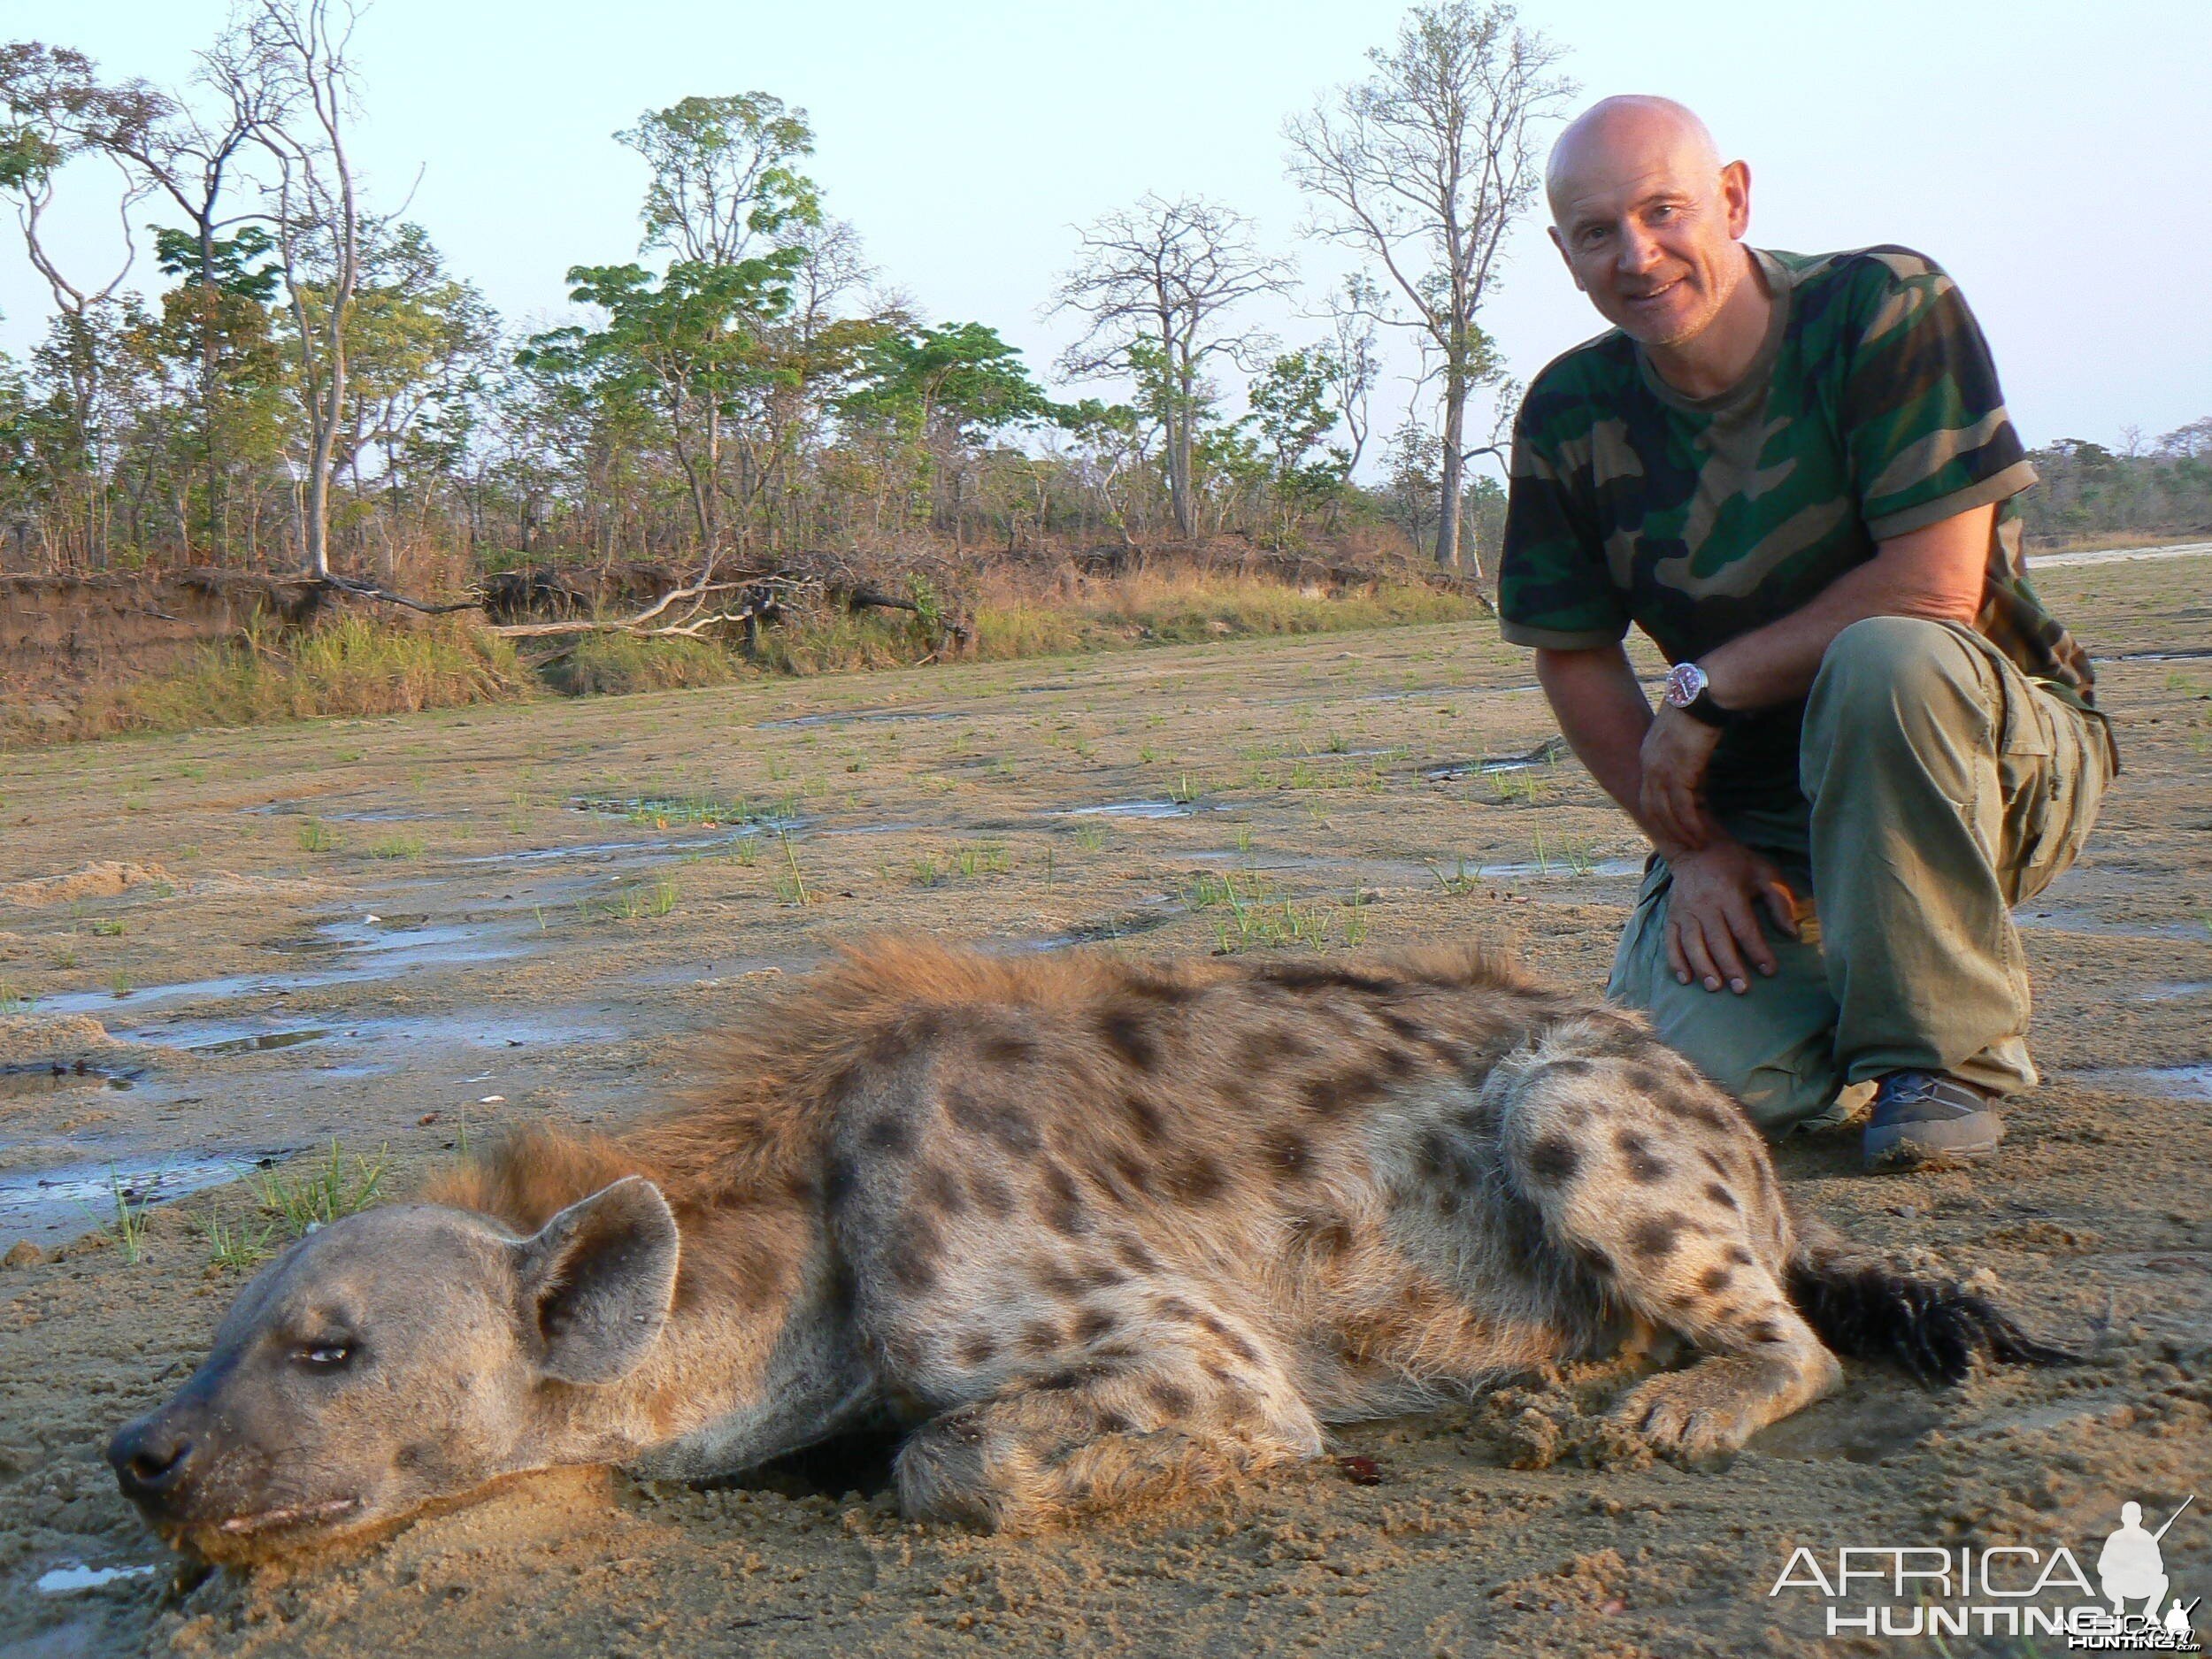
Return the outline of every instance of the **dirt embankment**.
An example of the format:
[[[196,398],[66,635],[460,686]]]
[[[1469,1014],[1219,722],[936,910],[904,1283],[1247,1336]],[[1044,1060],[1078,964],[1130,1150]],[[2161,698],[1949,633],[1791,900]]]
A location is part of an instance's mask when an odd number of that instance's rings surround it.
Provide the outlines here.
[[[318,590],[303,581],[210,570],[79,577],[0,574],[0,691],[13,705],[16,724],[65,726],[89,687],[173,672],[208,643],[234,639],[256,624],[293,626],[308,618],[319,603]]]

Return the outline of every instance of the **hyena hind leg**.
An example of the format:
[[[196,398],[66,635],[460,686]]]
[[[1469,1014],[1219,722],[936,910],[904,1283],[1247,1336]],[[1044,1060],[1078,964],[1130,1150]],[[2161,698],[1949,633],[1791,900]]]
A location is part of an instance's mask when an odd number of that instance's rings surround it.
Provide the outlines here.
[[[1188,1494],[1279,1463],[1317,1455],[1322,1445],[1318,1424],[1286,1375],[1265,1359],[1226,1358],[1176,1344],[1149,1347],[1142,1356],[1093,1356],[1066,1369],[1017,1383],[996,1396],[949,1411],[918,1428],[898,1455],[895,1471],[902,1510],[910,1517],[951,1521],[991,1532],[1023,1532],[1125,1503]]]
[[[1683,1339],[1702,1356],[1685,1370],[1662,1372],[1629,1391],[1614,1414],[1668,1455],[1694,1462],[1731,1455],[1757,1431],[1836,1389],[1841,1367],[1791,1302],[1783,1286],[1792,1238],[1763,1145],[1735,1107],[1675,1056],[1536,1057],[1516,1082],[1503,1145],[1510,1176],[1540,1211],[1551,1240],[1585,1263],[1617,1304]]]

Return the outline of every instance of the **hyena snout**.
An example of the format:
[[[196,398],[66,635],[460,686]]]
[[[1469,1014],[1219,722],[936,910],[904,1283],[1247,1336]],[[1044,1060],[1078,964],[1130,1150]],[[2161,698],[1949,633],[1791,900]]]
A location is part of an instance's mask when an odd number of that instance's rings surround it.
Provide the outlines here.
[[[188,1497],[192,1482],[204,1460],[203,1450],[205,1441],[204,1425],[184,1420],[182,1414],[165,1409],[150,1413],[124,1426],[112,1439],[105,1455],[124,1495],[150,1513],[167,1510]]]

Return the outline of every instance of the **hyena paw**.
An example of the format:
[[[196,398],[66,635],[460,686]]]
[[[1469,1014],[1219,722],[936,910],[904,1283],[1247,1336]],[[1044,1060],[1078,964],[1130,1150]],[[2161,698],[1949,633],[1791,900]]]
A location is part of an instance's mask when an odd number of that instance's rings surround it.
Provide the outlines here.
[[[1686,1370],[1652,1377],[1628,1394],[1615,1410],[1616,1418],[1643,1436],[1660,1454],[1687,1464],[1725,1461],[1761,1429],[1832,1390],[1840,1379],[1839,1367],[1824,1352],[1807,1365],[1730,1356],[1708,1358]]]

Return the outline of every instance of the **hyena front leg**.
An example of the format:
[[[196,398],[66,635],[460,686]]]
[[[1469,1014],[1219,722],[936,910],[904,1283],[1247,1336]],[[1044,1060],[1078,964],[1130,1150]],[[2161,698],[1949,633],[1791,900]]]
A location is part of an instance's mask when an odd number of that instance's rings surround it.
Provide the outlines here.
[[[1615,1413],[1664,1451],[1692,1460],[1733,1452],[1758,1430],[1834,1390],[1841,1367],[1789,1302],[1783,1286],[1792,1233],[1763,1145],[1736,1107],[1682,1060],[1655,1044],[1649,1055],[1540,1057],[1520,1075],[1506,1118],[1505,1152],[1511,1179],[1538,1207],[1552,1240],[1580,1259],[1617,1303],[1683,1338],[1706,1356],[1686,1369],[1656,1375],[1629,1392]]]
[[[910,1517],[950,1520],[995,1532],[1024,1532],[1124,1503],[1194,1492],[1280,1463],[1316,1455],[1322,1446],[1317,1422],[1285,1373],[1247,1334],[1208,1315],[1227,1343],[1199,1332],[1192,1339],[1098,1348],[1059,1370],[1015,1380],[993,1397],[946,1412],[917,1430],[898,1455],[895,1470],[902,1509]]]

